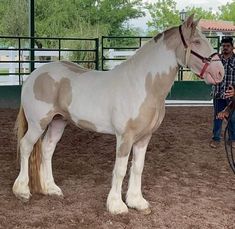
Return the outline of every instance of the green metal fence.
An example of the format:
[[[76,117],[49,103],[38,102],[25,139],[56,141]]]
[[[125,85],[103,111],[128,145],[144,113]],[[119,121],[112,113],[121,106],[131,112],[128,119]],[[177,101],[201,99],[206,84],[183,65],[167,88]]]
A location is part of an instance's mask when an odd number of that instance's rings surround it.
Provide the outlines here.
[[[99,39],[97,38],[87,39],[89,38],[63,38],[55,37],[51,38],[39,37],[26,37],[0,36],[0,84],[5,80],[4,76],[9,76],[11,79],[10,83],[17,84],[22,84],[23,79],[29,75],[31,71],[43,64],[53,61],[62,60],[68,60],[82,65],[85,67],[99,70]],[[33,39],[35,43],[34,49],[30,48],[30,42]]]
[[[13,76],[11,77],[15,82],[17,77],[18,84],[21,84],[24,78],[33,70],[44,63],[60,60],[69,60],[83,65],[86,67],[94,69],[108,70],[115,66],[115,64],[120,63],[125,60],[151,38],[146,36],[124,36],[118,37],[102,36],[101,41],[97,38],[86,39],[80,38],[65,38],[25,37],[0,36],[0,83],[4,80],[3,76]],[[181,67],[176,80],[182,81],[183,80],[199,80],[187,69]],[[207,36],[216,51],[219,51],[220,37],[218,36]],[[35,44],[34,49],[30,48],[32,38]],[[99,49],[101,52],[101,57],[99,60]],[[101,63],[101,67],[99,67],[99,62]]]

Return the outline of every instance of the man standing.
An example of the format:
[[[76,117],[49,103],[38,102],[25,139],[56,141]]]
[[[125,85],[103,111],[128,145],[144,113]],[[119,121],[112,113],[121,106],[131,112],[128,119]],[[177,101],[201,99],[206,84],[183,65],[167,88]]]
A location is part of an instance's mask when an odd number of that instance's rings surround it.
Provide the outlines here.
[[[229,98],[233,92],[233,86],[235,86],[235,55],[233,52],[233,38],[231,37],[224,37],[221,42],[222,48],[221,60],[223,64],[225,72],[224,78],[222,82],[217,85],[216,84],[213,88],[213,100],[214,112],[213,131],[213,135],[212,140],[209,145],[213,148],[215,148],[219,145],[221,137],[222,124],[223,120],[218,118],[217,114],[225,109],[225,107],[229,104],[230,100]],[[230,123],[229,122],[231,133],[231,140],[235,148],[235,112]]]

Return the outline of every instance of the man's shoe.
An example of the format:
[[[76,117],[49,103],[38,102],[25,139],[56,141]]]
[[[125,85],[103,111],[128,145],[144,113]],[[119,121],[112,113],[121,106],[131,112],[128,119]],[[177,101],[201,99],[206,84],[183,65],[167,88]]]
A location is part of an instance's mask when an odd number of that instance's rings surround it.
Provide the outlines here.
[[[235,149],[235,142],[233,140],[232,144],[232,148]]]
[[[210,142],[210,146],[211,148],[215,148],[219,147],[220,143],[220,141],[218,141],[213,140]],[[235,141],[234,143],[234,148],[235,146]]]
[[[226,143],[230,146],[232,145],[232,148],[235,149],[235,141],[233,140],[232,142],[231,140]]]

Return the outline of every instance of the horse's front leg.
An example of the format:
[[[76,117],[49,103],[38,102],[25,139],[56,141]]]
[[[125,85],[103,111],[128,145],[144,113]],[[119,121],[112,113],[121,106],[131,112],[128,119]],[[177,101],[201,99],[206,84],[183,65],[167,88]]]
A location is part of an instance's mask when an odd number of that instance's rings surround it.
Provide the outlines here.
[[[133,142],[132,140],[133,139],[128,136],[117,136],[116,158],[114,169],[113,171],[112,186],[107,199],[107,208],[110,213],[115,214],[127,213],[128,209],[125,203],[123,202],[122,197],[122,184],[124,177],[126,173],[128,160],[129,156],[132,146]]]
[[[126,199],[126,202],[129,207],[134,208],[141,211],[146,214],[149,214],[151,211],[149,207],[149,203],[143,198],[141,188],[141,177],[144,165],[145,156],[147,147],[149,142],[151,138],[151,134],[146,136],[139,141],[134,144],[133,147],[133,152],[132,167],[131,167],[129,183],[128,188]]]

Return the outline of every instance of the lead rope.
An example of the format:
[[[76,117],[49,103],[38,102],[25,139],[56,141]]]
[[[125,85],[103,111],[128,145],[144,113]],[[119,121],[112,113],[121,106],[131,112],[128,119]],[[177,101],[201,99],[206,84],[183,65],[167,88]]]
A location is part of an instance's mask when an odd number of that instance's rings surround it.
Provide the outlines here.
[[[188,63],[191,52],[191,46],[188,46],[186,50],[185,59],[185,63],[186,67],[188,67]]]
[[[231,169],[232,169],[232,170],[235,175],[235,164],[233,150],[231,136],[231,125],[228,125],[231,123],[231,119],[234,112],[234,110],[232,110],[229,115],[227,122],[227,125],[224,132],[224,140],[225,148],[227,159]],[[230,140],[230,145],[229,143]]]

